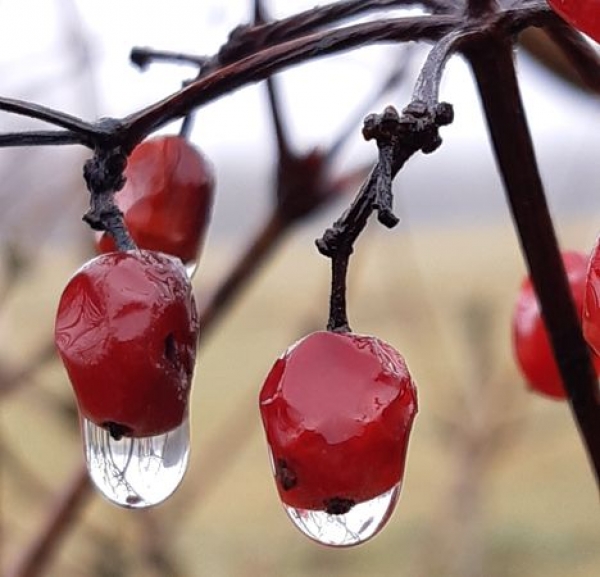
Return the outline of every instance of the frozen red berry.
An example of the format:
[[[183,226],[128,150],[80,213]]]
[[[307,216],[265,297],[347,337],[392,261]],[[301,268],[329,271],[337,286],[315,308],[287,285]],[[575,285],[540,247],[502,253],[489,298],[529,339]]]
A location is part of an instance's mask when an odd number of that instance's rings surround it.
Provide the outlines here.
[[[356,504],[370,500],[399,485],[403,477],[409,434],[417,409],[416,389],[403,359],[391,346],[374,337],[349,333],[315,332],[296,343],[275,363],[262,388],[260,395],[260,410],[274,465],[277,487],[283,503],[293,508],[325,511],[337,515],[346,513]]]
[[[548,0],[551,7],[564,19],[577,29],[585,33],[598,42],[600,39],[600,0]]]
[[[588,264],[588,268],[586,272],[584,296],[583,302],[582,325],[584,336],[590,346],[596,354],[600,354],[600,239],[593,250]]]
[[[130,156],[125,172],[126,184],[115,196],[116,203],[124,214],[124,221],[134,241],[139,248],[164,252],[178,257],[186,264],[196,261],[203,245],[212,206],[214,189],[214,177],[211,165],[202,153],[185,139],[178,136],[165,136],[146,140],[136,147]],[[115,251],[114,242],[108,233],[104,232],[97,235],[97,249],[101,253]]]
[[[138,437],[162,434],[180,425],[186,416],[195,358],[198,319],[191,287],[184,268],[179,260],[161,253],[138,250],[100,255],[80,268],[69,281],[61,297],[56,318],[55,331],[56,344],[74,389],[81,414],[93,423],[110,431],[114,437],[127,436]]]
[[[537,297],[530,279],[526,277],[520,288],[512,320],[513,348],[518,365],[529,387],[533,390],[546,396],[557,399],[566,399],[566,392],[553,354]],[[563,253],[562,257],[571,291],[577,310],[581,314],[583,306],[585,282],[588,265],[588,256],[580,252],[568,251]],[[600,372],[600,357],[593,355],[593,361],[596,372]]]

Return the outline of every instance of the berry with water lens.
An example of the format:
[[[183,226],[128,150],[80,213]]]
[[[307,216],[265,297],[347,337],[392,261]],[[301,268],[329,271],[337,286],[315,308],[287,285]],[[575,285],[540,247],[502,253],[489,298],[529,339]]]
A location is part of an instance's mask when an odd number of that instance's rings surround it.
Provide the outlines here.
[[[600,41],[600,0],[549,0],[549,4],[559,15],[573,26],[588,35],[596,41]]]
[[[55,341],[76,395],[81,415],[100,427],[107,429],[115,438],[122,436],[142,437],[161,434],[179,426],[186,416],[195,358],[198,321],[192,290],[184,268],[179,260],[161,253],[138,250],[100,255],[80,268],[69,281],[60,299],[55,326]]]
[[[347,513],[353,506],[375,498],[400,485],[403,475],[410,430],[417,410],[416,390],[403,358],[389,345],[374,337],[349,333],[317,332],[309,335],[288,349],[272,368],[260,392],[260,410],[274,465],[277,488],[284,505],[297,509],[323,511],[336,515]]]
[[[513,345],[517,363],[529,387],[535,391],[556,399],[564,399],[566,394],[541,313],[539,303],[530,279],[526,278],[521,285],[512,321]],[[582,313],[588,258],[586,254],[572,251],[563,252],[562,257],[572,295],[578,312]],[[594,354],[592,358],[596,373],[600,372],[600,357]]]
[[[136,147],[130,156],[125,170],[126,184],[115,196],[116,203],[123,213],[125,223],[134,241],[139,248],[164,252],[178,257],[186,264],[196,261],[203,244],[213,200],[214,180],[212,167],[202,153],[185,139],[178,136],[167,136],[146,140]],[[105,232],[97,235],[97,248],[100,253],[115,251],[115,245],[110,235]]]

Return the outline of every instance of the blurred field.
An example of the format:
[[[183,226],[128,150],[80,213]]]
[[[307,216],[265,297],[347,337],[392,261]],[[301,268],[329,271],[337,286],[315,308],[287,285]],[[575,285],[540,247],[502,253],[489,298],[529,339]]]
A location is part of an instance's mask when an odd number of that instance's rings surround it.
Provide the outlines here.
[[[371,229],[359,243],[351,268],[350,321],[355,332],[374,333],[390,342],[403,353],[419,386],[420,410],[413,433],[401,501],[388,527],[373,541],[353,550],[335,551],[312,544],[292,527],[277,501],[256,407],[257,390],[275,358],[294,340],[326,323],[329,263],[317,254],[308,233],[290,240],[206,342],[199,356],[193,401],[193,450],[191,468],[178,494],[151,513],[122,511],[94,497],[48,572],[49,576],[141,576],[160,574],[147,551],[155,544],[171,565],[161,574],[220,577],[288,576],[371,577],[387,576],[590,577],[600,574],[600,527],[597,491],[567,406],[527,395],[511,359],[509,322],[512,300],[524,270],[511,226],[411,231],[401,224],[396,233]],[[2,401],[1,439],[3,454],[1,497],[3,569],[33,536],[37,526],[78,463],[81,454],[69,387],[57,362]],[[5,304],[0,317],[1,360],[12,365],[24,361],[46,341],[51,330],[54,307],[63,284],[80,260],[74,255],[52,253],[24,279]],[[200,298],[220,277],[235,254],[235,247],[209,246],[195,282]],[[588,250],[597,232],[593,223],[577,222],[561,227],[563,245]]]

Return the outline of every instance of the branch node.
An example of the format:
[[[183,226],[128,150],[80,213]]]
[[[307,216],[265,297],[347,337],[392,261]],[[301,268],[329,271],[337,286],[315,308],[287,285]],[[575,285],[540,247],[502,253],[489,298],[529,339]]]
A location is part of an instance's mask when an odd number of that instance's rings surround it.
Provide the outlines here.
[[[97,149],[93,157],[85,162],[83,173],[87,187],[90,192],[90,207],[83,219],[93,230],[109,232],[114,239],[119,250],[129,250],[134,249],[135,245],[128,233],[123,221],[123,215],[114,202],[114,194],[124,186],[125,180],[123,173],[127,163],[127,156],[122,147],[118,146],[108,149]]]

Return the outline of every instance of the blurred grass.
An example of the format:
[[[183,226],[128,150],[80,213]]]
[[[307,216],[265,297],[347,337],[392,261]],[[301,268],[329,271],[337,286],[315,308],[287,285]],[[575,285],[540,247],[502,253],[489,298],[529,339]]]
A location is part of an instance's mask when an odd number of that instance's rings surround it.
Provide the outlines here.
[[[96,575],[100,577],[159,574],[142,551],[149,540],[150,519],[154,520],[159,542],[182,575],[221,577],[282,575],[347,577],[396,575],[592,577],[600,571],[600,524],[598,518],[598,493],[567,406],[527,394],[511,358],[509,321],[514,297],[524,269],[511,227],[469,227],[462,229],[388,232],[370,228],[358,244],[350,275],[350,321],[354,331],[377,334],[403,352],[419,387],[420,410],[413,433],[401,501],[387,528],[371,542],[353,550],[338,551],[322,548],[306,540],[292,527],[278,503],[260,427],[256,398],[262,381],[278,354],[303,334],[323,327],[326,321],[329,278],[328,262],[317,254],[310,238],[297,238],[285,247],[251,286],[200,350],[193,399],[193,449],[191,467],[178,494],[150,514],[120,510],[95,497],[47,574],[59,576]],[[80,458],[79,440],[71,408],[71,392],[60,366],[55,362],[3,402],[0,440],[4,447],[1,493],[3,568],[27,542]],[[0,313],[1,361],[12,365],[25,362],[51,333],[55,304],[66,280],[79,263],[73,254],[48,254],[41,265],[25,276]],[[213,246],[206,252],[194,285],[202,296],[232,259],[232,248]],[[568,248],[591,248],[595,225],[578,221],[560,231]]]

